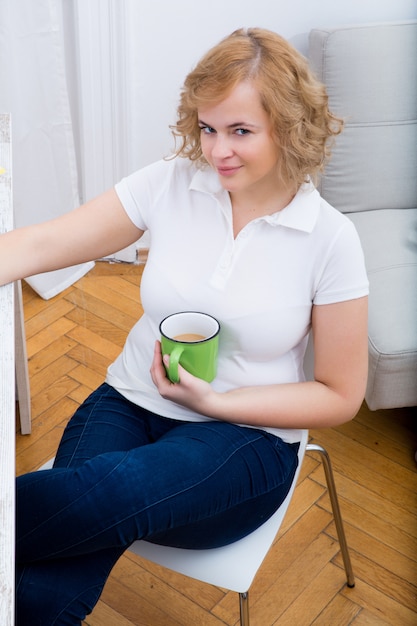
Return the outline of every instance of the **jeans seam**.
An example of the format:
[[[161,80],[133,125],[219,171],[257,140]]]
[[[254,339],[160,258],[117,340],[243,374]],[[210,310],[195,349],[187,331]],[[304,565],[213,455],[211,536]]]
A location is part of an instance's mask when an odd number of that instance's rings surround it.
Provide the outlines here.
[[[81,598],[87,593],[93,590],[97,589],[100,597],[102,590],[102,586],[99,584],[95,584],[85,589],[76,596],[69,601],[56,616],[50,626],[59,626],[59,620],[62,615],[66,612],[69,607]],[[92,606],[94,607],[96,603]]]
[[[108,385],[104,393],[102,392],[98,399],[95,400],[87,416],[83,427],[79,437],[78,438],[78,442],[76,446],[73,451],[72,455],[67,463],[70,464],[74,458],[81,444],[83,434],[87,428],[92,414],[95,408],[101,404],[103,400],[109,396],[111,392],[112,388]],[[105,385],[103,383],[102,387]]]

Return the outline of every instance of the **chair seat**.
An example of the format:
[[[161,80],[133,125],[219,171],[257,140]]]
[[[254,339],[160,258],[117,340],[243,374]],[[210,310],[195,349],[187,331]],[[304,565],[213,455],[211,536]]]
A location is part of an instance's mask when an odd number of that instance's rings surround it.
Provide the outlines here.
[[[304,456],[308,438],[308,430],[303,430],[298,455],[298,467],[291,488],[284,501],[276,512],[263,525],[247,536],[229,545],[220,548],[203,550],[191,550],[162,546],[144,541],[136,541],[129,548],[132,552],[175,571],[199,580],[237,592],[246,592],[249,588],[282,523],[294,492]]]

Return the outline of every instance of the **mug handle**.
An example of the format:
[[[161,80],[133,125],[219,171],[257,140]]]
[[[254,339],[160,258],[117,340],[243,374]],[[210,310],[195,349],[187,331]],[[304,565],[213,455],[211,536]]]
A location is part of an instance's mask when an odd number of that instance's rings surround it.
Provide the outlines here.
[[[168,376],[172,383],[177,383],[180,381],[179,377],[178,368],[180,357],[184,350],[184,346],[180,345],[176,345],[170,354],[168,370]]]

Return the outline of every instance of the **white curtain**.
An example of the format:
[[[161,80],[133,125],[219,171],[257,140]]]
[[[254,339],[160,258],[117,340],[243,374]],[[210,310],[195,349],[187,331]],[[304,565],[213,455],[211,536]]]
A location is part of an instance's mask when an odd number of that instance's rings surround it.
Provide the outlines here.
[[[138,80],[136,38],[131,36],[132,22],[138,19],[138,10],[133,11],[129,0],[63,0],[64,31],[66,46],[67,71],[71,105],[78,138],[77,145],[80,166],[81,196],[84,202],[109,188],[139,166],[134,158],[136,142],[132,134],[132,117],[138,115],[134,86]],[[113,255],[112,259],[135,263],[138,245],[133,245]],[[140,247],[147,247],[146,241],[141,240]]]
[[[12,114],[13,188],[16,226],[27,225],[55,217],[76,207],[80,200],[73,131],[68,96],[62,26],[61,0],[0,0],[0,110]],[[90,263],[32,277],[27,281],[43,298],[49,298],[67,287],[89,270],[94,264]]]
[[[150,147],[146,146],[137,123],[142,114],[144,98],[152,98],[153,87],[144,87],[144,68],[149,62],[141,40],[139,27],[148,8],[144,0],[62,0],[64,12],[64,29],[70,98],[74,121],[77,127],[79,139],[76,143],[81,171],[81,196],[85,201],[111,187],[123,177],[154,160]],[[149,247],[149,239],[146,233],[140,241],[112,255],[113,260],[133,263],[142,257],[141,252]],[[164,156],[161,151],[157,158]]]

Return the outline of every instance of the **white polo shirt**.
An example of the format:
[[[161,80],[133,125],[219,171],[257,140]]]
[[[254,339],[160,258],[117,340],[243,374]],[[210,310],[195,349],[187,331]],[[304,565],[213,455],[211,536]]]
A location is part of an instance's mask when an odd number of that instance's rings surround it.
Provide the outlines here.
[[[150,370],[155,340],[159,337],[159,322],[173,312],[189,310],[203,311],[216,317],[221,324],[218,373],[211,386],[220,392],[243,386],[296,382],[304,380],[303,359],[310,326],[312,306],[359,298],[368,294],[368,283],[361,246],[352,222],[322,199],[312,184],[305,184],[286,208],[272,215],[254,219],[234,239],[230,198],[212,168],[199,169],[187,159],[177,158],[167,161],[160,161],[129,176],[116,185],[116,191],[127,213],[136,226],[150,233],[150,252],[141,283],[141,298],[144,314],[132,329],[121,354],[108,370],[107,382],[132,402],[165,417],[195,421],[211,419],[161,397],[151,379]],[[299,430],[266,428],[290,442],[299,440]]]

